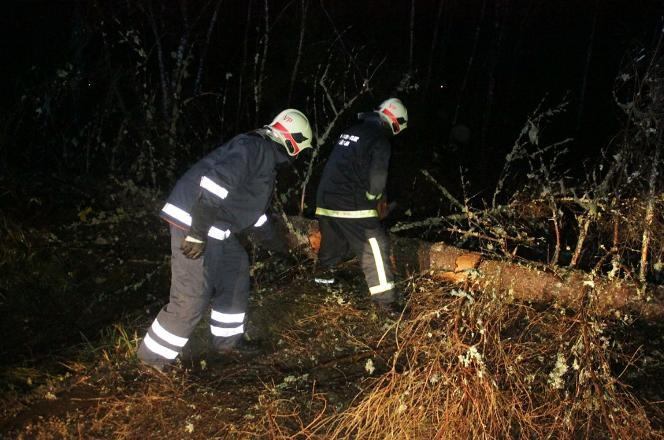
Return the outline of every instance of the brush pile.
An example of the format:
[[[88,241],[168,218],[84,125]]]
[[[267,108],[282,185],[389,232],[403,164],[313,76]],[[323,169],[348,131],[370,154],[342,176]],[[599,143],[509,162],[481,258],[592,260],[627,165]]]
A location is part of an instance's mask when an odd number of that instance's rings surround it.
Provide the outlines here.
[[[626,323],[601,320],[586,313],[585,308],[574,312],[555,306],[543,311],[532,305],[513,303],[508,297],[495,297],[423,281],[410,296],[408,319],[403,320],[396,331],[397,349],[392,359],[392,368],[369,386],[346,411],[327,421],[324,438],[388,439],[517,438],[662,438],[662,433],[652,427],[649,411],[658,411],[632,395],[619,379],[623,371],[616,371],[617,364],[630,369],[632,360],[625,359],[621,342],[615,339],[611,328]],[[592,298],[587,298],[586,308],[591,306]]]

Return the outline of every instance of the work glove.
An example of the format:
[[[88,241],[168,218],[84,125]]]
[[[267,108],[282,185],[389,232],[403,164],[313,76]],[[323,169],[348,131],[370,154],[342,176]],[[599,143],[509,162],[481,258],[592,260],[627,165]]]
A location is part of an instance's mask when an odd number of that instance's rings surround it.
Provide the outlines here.
[[[182,241],[180,247],[184,256],[190,259],[199,259],[204,252],[205,246],[205,241],[198,238],[194,236],[188,235]]]
[[[390,210],[387,202],[386,198],[383,198],[378,201],[376,208],[378,213],[378,216],[379,220],[384,220],[388,215]]]
[[[290,249],[285,252],[280,252],[275,255],[279,260],[287,264],[294,265],[299,264],[298,253],[296,250]]]
[[[389,214],[392,209],[395,205],[395,203],[388,204],[387,198],[383,193],[376,195],[371,194],[367,191],[365,194],[367,200],[371,201],[375,201],[376,205],[376,212],[377,210],[379,220],[384,220]]]

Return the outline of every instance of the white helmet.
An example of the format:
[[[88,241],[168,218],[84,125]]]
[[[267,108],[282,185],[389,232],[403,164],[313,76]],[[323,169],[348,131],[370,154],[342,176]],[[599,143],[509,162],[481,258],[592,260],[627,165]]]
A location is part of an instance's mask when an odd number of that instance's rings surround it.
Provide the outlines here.
[[[291,156],[296,156],[303,150],[307,148],[311,148],[312,130],[308,120],[303,113],[295,109],[286,109],[279,113],[267,127],[270,138],[285,147],[287,152]]]
[[[407,110],[399,98],[389,98],[381,103],[376,111],[380,116],[380,117],[390,128],[393,134],[395,135],[407,128],[408,118]]]

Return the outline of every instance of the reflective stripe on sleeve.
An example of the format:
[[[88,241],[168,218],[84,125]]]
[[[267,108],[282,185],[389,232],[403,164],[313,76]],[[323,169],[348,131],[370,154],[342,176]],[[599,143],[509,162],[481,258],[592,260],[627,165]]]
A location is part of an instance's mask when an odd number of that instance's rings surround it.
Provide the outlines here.
[[[200,186],[216,195],[222,199],[226,198],[228,194],[228,190],[221,186],[216,183],[204,175],[201,179]]]
[[[374,209],[368,210],[346,211],[337,210],[333,210],[317,207],[316,211],[316,215],[321,215],[330,217],[343,218],[363,218],[378,217],[378,212]]]
[[[384,292],[389,290],[394,287],[394,283],[387,281],[385,270],[381,253],[379,245],[376,238],[369,238],[369,242],[372,252],[376,267],[378,278],[378,285],[369,288],[371,294],[376,294]]]
[[[176,206],[169,203],[166,203],[162,210],[165,213],[184,224],[191,226],[191,222],[192,220],[191,215],[184,210]]]
[[[192,219],[189,213],[178,207],[170,203],[166,203],[162,210],[166,214],[175,219],[188,226],[191,226]],[[213,226],[208,230],[208,235],[213,238],[220,240],[223,240],[229,237],[231,233],[230,230],[222,230]]]
[[[242,325],[232,328],[219,327],[210,325],[211,332],[214,336],[227,337],[243,333],[244,331],[244,326]]]
[[[154,353],[159,355],[167,359],[171,360],[176,358],[179,353],[175,351],[160,344],[151,338],[149,334],[146,334],[144,341],[145,345],[148,349]]]
[[[212,226],[209,230],[208,235],[213,238],[220,240],[224,240],[230,236],[230,230],[222,230]]]
[[[162,327],[156,319],[155,320],[151,327],[155,334],[166,342],[172,345],[179,347],[183,347],[187,342],[189,338],[180,337],[171,333]]]
[[[239,313],[231,314],[223,313],[212,310],[211,315],[211,319],[218,322],[223,323],[241,323],[244,321],[245,313]]]
[[[264,213],[263,216],[262,214],[254,225],[254,227],[260,227],[267,222],[267,217]]]

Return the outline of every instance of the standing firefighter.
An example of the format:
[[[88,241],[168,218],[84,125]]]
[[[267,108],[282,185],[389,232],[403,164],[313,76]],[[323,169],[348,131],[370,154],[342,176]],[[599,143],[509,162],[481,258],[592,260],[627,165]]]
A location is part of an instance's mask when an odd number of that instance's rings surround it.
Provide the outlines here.
[[[138,357],[144,363],[159,370],[175,360],[182,351],[196,325],[211,303],[210,329],[215,349],[223,352],[235,346],[242,338],[250,286],[248,255],[235,234],[252,227],[266,227],[267,218],[265,214],[272,194],[277,168],[290,162],[301,150],[311,147],[312,132],[307,118],[298,110],[288,109],[281,112],[269,125],[255,131],[239,135],[213,151],[190,168],[178,181],[161,212],[161,216],[170,224],[172,277],[169,303],[163,307],[148,330],[138,351]]]
[[[351,127],[341,134],[326,164],[317,192],[317,213],[321,232],[321,244],[318,256],[318,266],[315,277],[316,283],[327,284],[335,283],[333,267],[351,252],[359,258],[368,285],[372,300],[381,305],[392,304],[396,299],[393,274],[390,267],[388,238],[379,221],[379,206],[385,206],[384,195],[391,149],[389,138],[399,133],[407,127],[408,118],[406,108],[399,99],[392,98],[381,103],[377,111],[359,114],[360,123]]]

